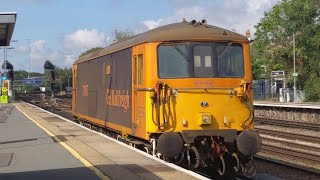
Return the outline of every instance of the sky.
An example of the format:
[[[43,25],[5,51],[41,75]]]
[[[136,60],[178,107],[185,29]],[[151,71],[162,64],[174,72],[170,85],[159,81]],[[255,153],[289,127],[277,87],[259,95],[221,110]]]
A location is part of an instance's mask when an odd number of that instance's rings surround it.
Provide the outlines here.
[[[253,36],[255,30],[254,26],[260,21],[266,11],[267,13],[280,0],[169,0],[0,0],[0,12],[17,12],[17,20],[12,39],[17,42],[11,42],[10,47],[15,48],[9,50],[7,59],[14,66],[15,70],[28,70],[29,46],[30,48],[30,60],[31,72],[43,72],[44,61],[49,60],[54,64],[62,68],[71,66],[80,53],[94,47],[105,47],[112,43],[114,38],[113,35],[115,29],[123,31],[127,30],[132,32],[138,34],[163,25],[177,22],[181,22],[184,17],[188,22],[194,19],[198,21],[206,19],[208,24],[210,24],[231,30],[244,35],[248,28]],[[0,60],[3,61],[3,51],[0,51]]]

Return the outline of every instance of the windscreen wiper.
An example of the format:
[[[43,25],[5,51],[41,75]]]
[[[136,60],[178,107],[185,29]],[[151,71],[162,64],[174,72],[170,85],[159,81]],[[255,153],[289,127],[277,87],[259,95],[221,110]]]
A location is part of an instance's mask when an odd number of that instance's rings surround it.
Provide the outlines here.
[[[189,62],[189,60],[187,56],[178,48],[180,47],[176,47],[178,46],[173,42],[170,42],[170,44],[174,47],[176,51],[180,53],[187,62]]]
[[[220,60],[221,56],[222,58],[223,56],[231,46],[232,44],[232,42],[228,42],[227,46],[221,51],[218,53],[218,55],[217,59]]]

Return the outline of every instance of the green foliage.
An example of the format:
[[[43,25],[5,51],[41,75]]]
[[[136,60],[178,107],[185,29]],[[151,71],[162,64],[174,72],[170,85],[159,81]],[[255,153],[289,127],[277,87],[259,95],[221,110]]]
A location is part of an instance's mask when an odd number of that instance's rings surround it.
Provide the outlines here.
[[[62,68],[64,69],[56,67],[56,75],[61,82],[61,86],[62,90],[66,90],[66,88],[68,85],[68,76],[69,78],[69,86],[72,86],[72,68]],[[59,85],[60,88],[60,84],[58,82],[56,85]]]
[[[24,70],[16,70],[18,71],[14,71],[14,80],[22,80],[24,78],[28,78],[28,72]],[[42,73],[32,72],[30,72],[30,77],[42,77],[43,75]]]
[[[116,42],[120,42],[131,38],[134,36],[134,33],[127,30],[125,31],[120,31],[116,29],[115,28],[114,35],[114,40],[112,41]]]
[[[252,71],[253,79],[259,79],[266,78],[263,76],[264,74],[265,73],[263,68],[261,67],[265,64],[265,60],[261,58],[258,57],[258,55],[257,51],[255,47],[251,45],[250,48],[251,61],[252,60],[253,60],[251,66],[252,64]]]
[[[68,86],[68,76],[69,78],[69,86],[72,87],[72,68],[62,68],[55,66],[55,74],[56,78],[54,88],[57,91],[61,91],[59,90],[65,91],[67,86]],[[50,89],[50,82],[48,82],[49,76],[49,71],[46,71],[45,74],[46,83],[46,88],[49,89]]]
[[[283,64],[279,63],[277,63],[272,66],[272,70],[279,71],[285,68]]]
[[[86,51],[81,53],[79,56],[79,58],[83,56],[91,53],[95,51],[103,49],[102,47],[94,47],[96,48],[92,48]]]
[[[134,35],[134,33],[127,30],[123,31],[118,31],[120,30],[115,29],[113,36],[114,36],[114,40],[113,41],[114,43],[126,40],[132,38]],[[79,58],[85,55],[95,52],[95,51],[103,49],[102,47],[96,47],[92,48],[83,52],[79,55]]]
[[[30,93],[37,91],[39,91],[39,87],[35,86],[33,86],[28,84],[24,86],[23,86],[21,90],[21,92],[25,92]]]
[[[320,97],[309,95],[311,89],[316,87],[311,82],[310,77],[317,79],[320,75],[319,61],[320,53],[320,5],[319,0],[282,0],[280,3],[276,4],[270,12],[266,13],[256,27],[257,29],[255,34],[256,38],[253,45],[257,52],[256,56],[252,58],[252,63],[253,65],[263,60],[269,72],[273,70],[284,70],[288,78],[289,84],[292,84],[293,60],[293,33],[296,37],[295,48],[296,46],[296,69],[299,74],[298,79],[298,87],[305,89],[309,101],[316,101],[320,99]]]
[[[305,89],[305,100],[308,101],[319,101],[320,99],[320,77],[312,77],[306,82]]]

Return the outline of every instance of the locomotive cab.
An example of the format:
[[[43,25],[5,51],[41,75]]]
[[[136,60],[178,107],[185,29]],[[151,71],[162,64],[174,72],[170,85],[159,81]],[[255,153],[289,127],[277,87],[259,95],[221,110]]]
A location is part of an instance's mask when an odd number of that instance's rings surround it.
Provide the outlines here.
[[[188,162],[193,168],[210,165],[210,161],[216,157],[220,162],[227,153],[235,162],[235,169],[239,170],[240,161],[247,162],[252,156],[258,152],[261,146],[261,137],[253,130],[254,124],[251,83],[252,79],[249,55],[249,43],[226,41],[180,41],[175,42],[147,43],[144,48],[154,50],[144,54],[150,58],[145,65],[144,86],[134,93],[136,98],[140,91],[144,91],[146,116],[146,135],[153,141],[157,141],[157,152],[167,158],[176,158],[191,150],[197,162],[192,163]],[[145,109],[141,106],[137,105],[136,110]],[[137,52],[143,47],[137,47]],[[138,114],[135,119],[139,121]],[[136,74],[138,80],[140,75]]]

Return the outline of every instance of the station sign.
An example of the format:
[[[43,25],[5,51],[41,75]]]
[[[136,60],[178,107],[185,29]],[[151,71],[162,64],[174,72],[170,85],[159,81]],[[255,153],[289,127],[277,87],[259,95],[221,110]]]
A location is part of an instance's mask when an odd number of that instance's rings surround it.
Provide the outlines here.
[[[293,78],[294,77],[297,77],[298,75],[298,73],[292,73]]]
[[[284,76],[284,71],[271,71],[271,76]]]
[[[284,78],[274,78],[275,81],[284,81]]]

